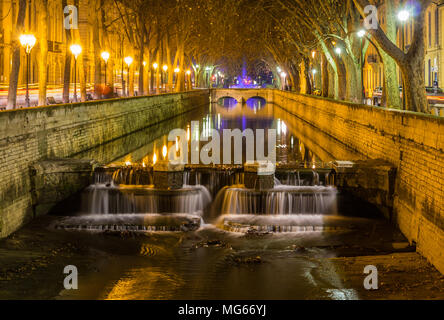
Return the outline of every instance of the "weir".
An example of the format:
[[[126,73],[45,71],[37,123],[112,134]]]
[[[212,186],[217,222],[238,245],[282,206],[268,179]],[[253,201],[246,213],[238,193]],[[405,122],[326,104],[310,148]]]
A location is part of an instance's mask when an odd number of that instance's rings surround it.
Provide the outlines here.
[[[67,217],[56,225],[63,228],[106,230],[150,230],[179,231],[197,229],[203,223],[214,223],[229,231],[302,232],[335,230],[336,216],[344,214],[348,202],[343,199],[349,195],[377,208],[387,218],[399,225],[404,233],[432,263],[442,270],[442,261],[437,251],[442,243],[442,190],[436,187],[436,178],[442,176],[438,165],[428,166],[442,160],[442,119],[405,112],[383,110],[371,107],[342,103],[274,90],[232,90],[225,89],[169,95],[22,110],[0,114],[0,120],[10,131],[3,130],[3,141],[14,141],[12,148],[27,150],[21,159],[6,163],[6,170],[1,173],[1,232],[4,237],[35,216],[49,212],[60,213],[64,201],[77,202],[76,216]],[[114,158],[101,157],[102,166],[83,157],[95,149],[149,125],[174,116],[172,105],[178,115],[225,96],[246,100],[256,97],[264,97],[267,106],[254,110],[245,105],[226,108],[212,105],[213,118],[206,116],[201,132],[235,126],[244,129],[249,125],[278,127],[278,162],[274,174],[262,174],[248,166],[186,165],[182,168],[157,168],[144,159],[151,159],[163,143],[153,136],[148,144],[123,153],[113,152]],[[411,169],[412,158],[423,165],[422,172],[434,172],[425,186]],[[412,134],[409,123],[412,119],[430,128],[434,138]],[[55,157],[63,170],[52,170],[44,161]],[[36,149],[26,147],[21,137],[31,136]],[[31,126],[21,130],[15,123],[23,121],[26,116]],[[67,191],[49,201],[47,195],[58,189]],[[62,121],[67,111],[72,115],[71,120]],[[315,133],[304,140],[304,133],[311,132]],[[78,201],[79,192],[83,187],[82,201]],[[421,187],[428,192],[426,198],[421,194]],[[71,169],[82,163],[82,170]],[[351,161],[351,166],[344,166],[344,161]],[[67,186],[77,180],[75,188]],[[419,238],[418,229],[424,230]]]

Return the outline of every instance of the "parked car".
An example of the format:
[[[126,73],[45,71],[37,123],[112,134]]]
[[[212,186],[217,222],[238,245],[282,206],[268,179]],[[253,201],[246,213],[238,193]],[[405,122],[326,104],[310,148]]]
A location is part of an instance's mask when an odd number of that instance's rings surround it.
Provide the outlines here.
[[[440,104],[444,105],[444,90],[438,87],[426,87],[426,93],[429,106],[434,106]],[[383,88],[381,87],[376,87],[374,91],[373,90],[373,95],[372,99],[373,101],[373,105],[377,106],[381,106]],[[403,90],[402,86],[400,86],[399,89],[400,93],[400,97],[402,98]]]
[[[427,99],[430,107],[431,106],[440,105],[438,104],[444,105],[444,90],[438,87],[426,87],[427,97]]]

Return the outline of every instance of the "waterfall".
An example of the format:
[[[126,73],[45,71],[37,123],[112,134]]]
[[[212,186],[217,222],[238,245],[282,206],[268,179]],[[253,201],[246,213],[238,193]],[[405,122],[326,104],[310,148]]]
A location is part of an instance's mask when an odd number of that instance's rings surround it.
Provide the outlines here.
[[[83,194],[82,209],[82,214],[137,214],[160,213],[181,213],[202,215],[205,209],[211,201],[211,196],[208,191],[204,186],[187,186],[178,190],[158,190],[148,186],[119,186],[104,184],[94,184],[87,188]]]
[[[221,214],[250,214],[273,215],[308,214],[331,214],[336,213],[336,197],[337,191],[334,187],[314,186],[295,186],[278,185],[274,189],[262,191],[258,191],[237,186],[224,188],[216,197],[214,206],[215,210],[219,209]]]

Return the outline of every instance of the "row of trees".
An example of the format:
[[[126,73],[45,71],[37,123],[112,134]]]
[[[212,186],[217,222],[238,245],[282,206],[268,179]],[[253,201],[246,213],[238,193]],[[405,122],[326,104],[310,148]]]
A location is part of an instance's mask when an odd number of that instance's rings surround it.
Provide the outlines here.
[[[160,88],[160,66],[167,64],[168,87],[173,88],[173,79],[176,79],[175,91],[185,90],[186,70],[193,70],[197,85],[202,85],[217,67],[229,77],[239,74],[244,60],[250,66],[267,66],[279,80],[278,66],[286,72],[294,90],[311,94],[312,88],[311,67],[316,66],[322,76],[322,95],[350,101],[359,102],[363,100],[362,83],[362,66],[367,48],[371,45],[376,47],[384,64],[384,94],[386,106],[401,108],[396,69],[397,65],[403,74],[406,109],[427,112],[427,103],[424,87],[424,14],[431,0],[416,1],[414,23],[414,38],[407,53],[395,44],[399,27],[396,21],[396,11],[404,4],[397,0],[385,0],[385,26],[384,31],[378,23],[375,29],[367,29],[365,35],[359,33],[363,28],[363,20],[368,12],[364,9],[370,5],[380,6],[382,1],[354,0],[119,0],[73,0],[73,4],[65,0],[37,0],[39,63],[39,105],[46,104],[47,62],[47,49],[48,6],[51,1],[62,1],[62,8],[69,4],[88,6],[88,27],[91,33],[94,61],[94,84],[102,84],[103,65],[100,52],[112,50],[107,72],[111,75],[114,70],[121,70],[123,80],[124,56],[131,55],[134,59],[129,81],[129,93],[134,94],[135,70],[139,75],[138,80],[139,94],[147,93],[152,88]],[[80,37],[79,29],[67,29],[64,76],[64,101],[68,102],[72,56],[69,49],[69,43],[80,43],[86,40]],[[20,65],[20,48],[17,41],[13,45],[12,67],[8,107],[15,107],[18,74]],[[78,58],[81,100],[86,100],[86,68],[89,60],[83,55]],[[17,37],[24,29],[27,0],[19,0],[16,33]],[[100,88],[95,86],[95,96],[100,97]],[[159,68],[152,69],[153,62],[158,63]],[[120,45],[115,47],[116,38]],[[173,72],[180,70],[175,77]]]

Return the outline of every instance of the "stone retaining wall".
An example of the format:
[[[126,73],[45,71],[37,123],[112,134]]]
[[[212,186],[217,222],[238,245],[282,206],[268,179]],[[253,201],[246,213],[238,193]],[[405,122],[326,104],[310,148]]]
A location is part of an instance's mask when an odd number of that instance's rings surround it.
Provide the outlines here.
[[[334,139],[371,159],[384,159],[397,168],[394,196],[394,219],[410,242],[416,242],[417,250],[423,255],[444,274],[444,118],[417,113],[395,110],[389,110],[376,107],[339,102],[333,100],[275,90],[273,97],[273,103],[309,123],[329,135]]]
[[[35,214],[32,201],[31,189],[30,168],[36,162],[47,159],[72,157],[82,152],[180,114],[209,103],[209,90],[195,90],[182,93],[109,100],[31,108],[0,112],[0,237],[4,237],[10,234],[32,219]]]

